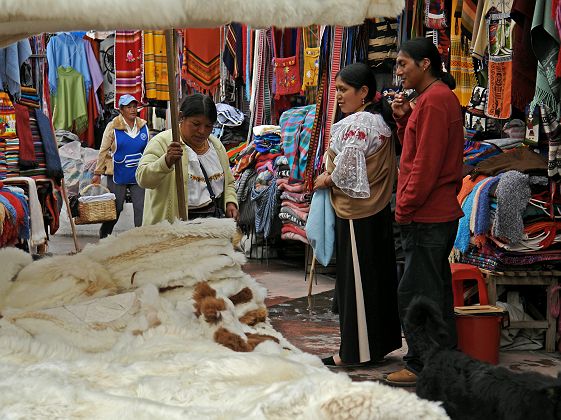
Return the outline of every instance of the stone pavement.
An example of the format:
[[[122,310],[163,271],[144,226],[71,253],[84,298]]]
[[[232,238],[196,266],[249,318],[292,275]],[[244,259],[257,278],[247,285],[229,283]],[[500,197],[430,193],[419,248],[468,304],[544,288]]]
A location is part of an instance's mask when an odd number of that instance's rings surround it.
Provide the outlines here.
[[[335,279],[321,273],[316,276],[317,284],[314,283],[311,297],[307,298],[308,284],[304,275],[304,266],[303,257],[286,259],[250,260],[244,266],[244,270],[268,289],[267,305],[273,326],[298,348],[321,357],[333,355],[337,351],[339,344],[339,328],[337,315],[331,312],[332,295]],[[543,351],[501,351],[499,364],[515,371],[534,371],[555,376],[561,371],[561,355],[557,353],[547,353]],[[388,355],[382,363],[366,368],[333,368],[339,372],[345,372],[354,380],[382,380],[384,375],[402,367],[401,359],[407,350],[405,341],[402,348]],[[61,230],[50,238],[48,251],[54,255],[67,254],[75,251],[69,227],[68,220],[64,221],[61,214]],[[99,225],[78,226],[79,242],[82,248],[89,243],[96,243]],[[128,204],[115,230],[116,234],[131,227],[132,215]]]

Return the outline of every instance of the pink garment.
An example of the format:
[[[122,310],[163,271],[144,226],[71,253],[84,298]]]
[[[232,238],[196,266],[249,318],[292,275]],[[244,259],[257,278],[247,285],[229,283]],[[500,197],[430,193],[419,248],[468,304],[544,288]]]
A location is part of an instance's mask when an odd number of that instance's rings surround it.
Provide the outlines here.
[[[288,223],[283,223],[283,225],[281,229],[281,233],[285,233],[290,232],[295,233],[304,237],[306,237],[306,233],[305,230],[290,222],[286,222]]]
[[[288,207],[301,211],[308,213],[310,208],[309,203],[299,203],[289,200],[284,200],[280,203],[282,207]]]
[[[283,191],[280,198],[282,200],[286,199],[297,203],[307,203],[309,206],[310,199],[310,195],[305,193],[297,193],[293,192]]]
[[[290,184],[288,179],[284,178],[280,178],[276,181],[279,188],[280,189],[284,191],[294,192],[296,193],[300,193],[304,192],[304,184],[302,182]]]
[[[306,244],[308,244],[306,237],[304,237],[295,233],[291,232],[281,233],[281,239],[286,240],[297,240],[302,242]]]

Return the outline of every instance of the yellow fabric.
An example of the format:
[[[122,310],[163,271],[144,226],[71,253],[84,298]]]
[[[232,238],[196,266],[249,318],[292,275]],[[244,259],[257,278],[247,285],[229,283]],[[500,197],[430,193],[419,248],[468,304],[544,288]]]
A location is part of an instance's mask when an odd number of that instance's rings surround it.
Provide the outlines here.
[[[319,47],[314,47],[310,48],[304,48],[304,60],[303,69],[304,67],[302,89],[309,87],[317,86],[318,82],[319,61],[320,49]]]
[[[475,72],[470,52],[468,43],[462,43],[460,30],[461,26],[461,18],[452,16],[451,34],[450,63],[450,73],[456,81],[456,88],[454,92],[462,106],[467,106],[471,96],[473,88],[476,84]],[[453,0],[451,10],[456,10],[458,0]]]
[[[147,146],[139,163],[136,174],[136,178],[139,185],[146,189],[143,216],[143,225],[152,225],[164,220],[171,222],[179,218],[177,193],[174,170],[175,166],[168,168],[165,159],[167,148],[172,140],[172,130],[167,130],[153,137]],[[234,178],[231,172],[225,148],[216,137],[210,135],[209,139],[216,150],[225,175],[224,196],[224,210],[227,203],[238,204],[234,184]],[[183,147],[182,164],[186,203],[188,200],[188,155],[185,144],[182,143]]]
[[[144,69],[145,95],[146,99],[169,100],[168,78],[167,69],[167,60],[165,38],[165,31],[144,31]]]
[[[120,114],[112,120],[106,127],[102,139],[95,169],[94,170],[94,174],[99,175],[113,175],[114,170],[112,156],[115,151],[116,147],[114,140],[115,139],[114,130],[126,130],[126,123]],[[146,121],[138,117],[136,119],[136,125],[139,130],[146,125]]]

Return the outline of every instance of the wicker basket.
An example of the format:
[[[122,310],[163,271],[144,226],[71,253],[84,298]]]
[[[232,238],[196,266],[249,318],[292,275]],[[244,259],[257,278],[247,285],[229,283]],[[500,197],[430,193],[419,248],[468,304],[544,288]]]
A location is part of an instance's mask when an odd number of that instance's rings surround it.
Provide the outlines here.
[[[115,200],[105,200],[103,201],[79,202],[78,206],[79,212],[79,216],[74,218],[75,225],[92,224],[116,220],[117,217]],[[83,188],[79,194],[83,196],[86,191],[95,186],[101,188],[107,192],[111,192],[106,187],[100,184],[90,184]]]

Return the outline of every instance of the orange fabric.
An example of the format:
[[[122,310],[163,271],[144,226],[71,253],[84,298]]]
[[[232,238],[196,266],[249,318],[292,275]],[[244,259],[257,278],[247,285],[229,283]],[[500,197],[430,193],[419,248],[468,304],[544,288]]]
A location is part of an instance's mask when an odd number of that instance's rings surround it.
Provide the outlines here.
[[[469,175],[463,178],[462,187],[457,197],[459,204],[462,205],[465,199],[471,192],[477,183],[487,177],[483,175],[479,175],[474,179],[472,180]]]
[[[184,37],[182,71],[182,78],[192,87],[199,91],[211,94],[213,94],[217,91],[220,80],[220,28],[195,28],[193,29],[185,29],[183,32]]]

